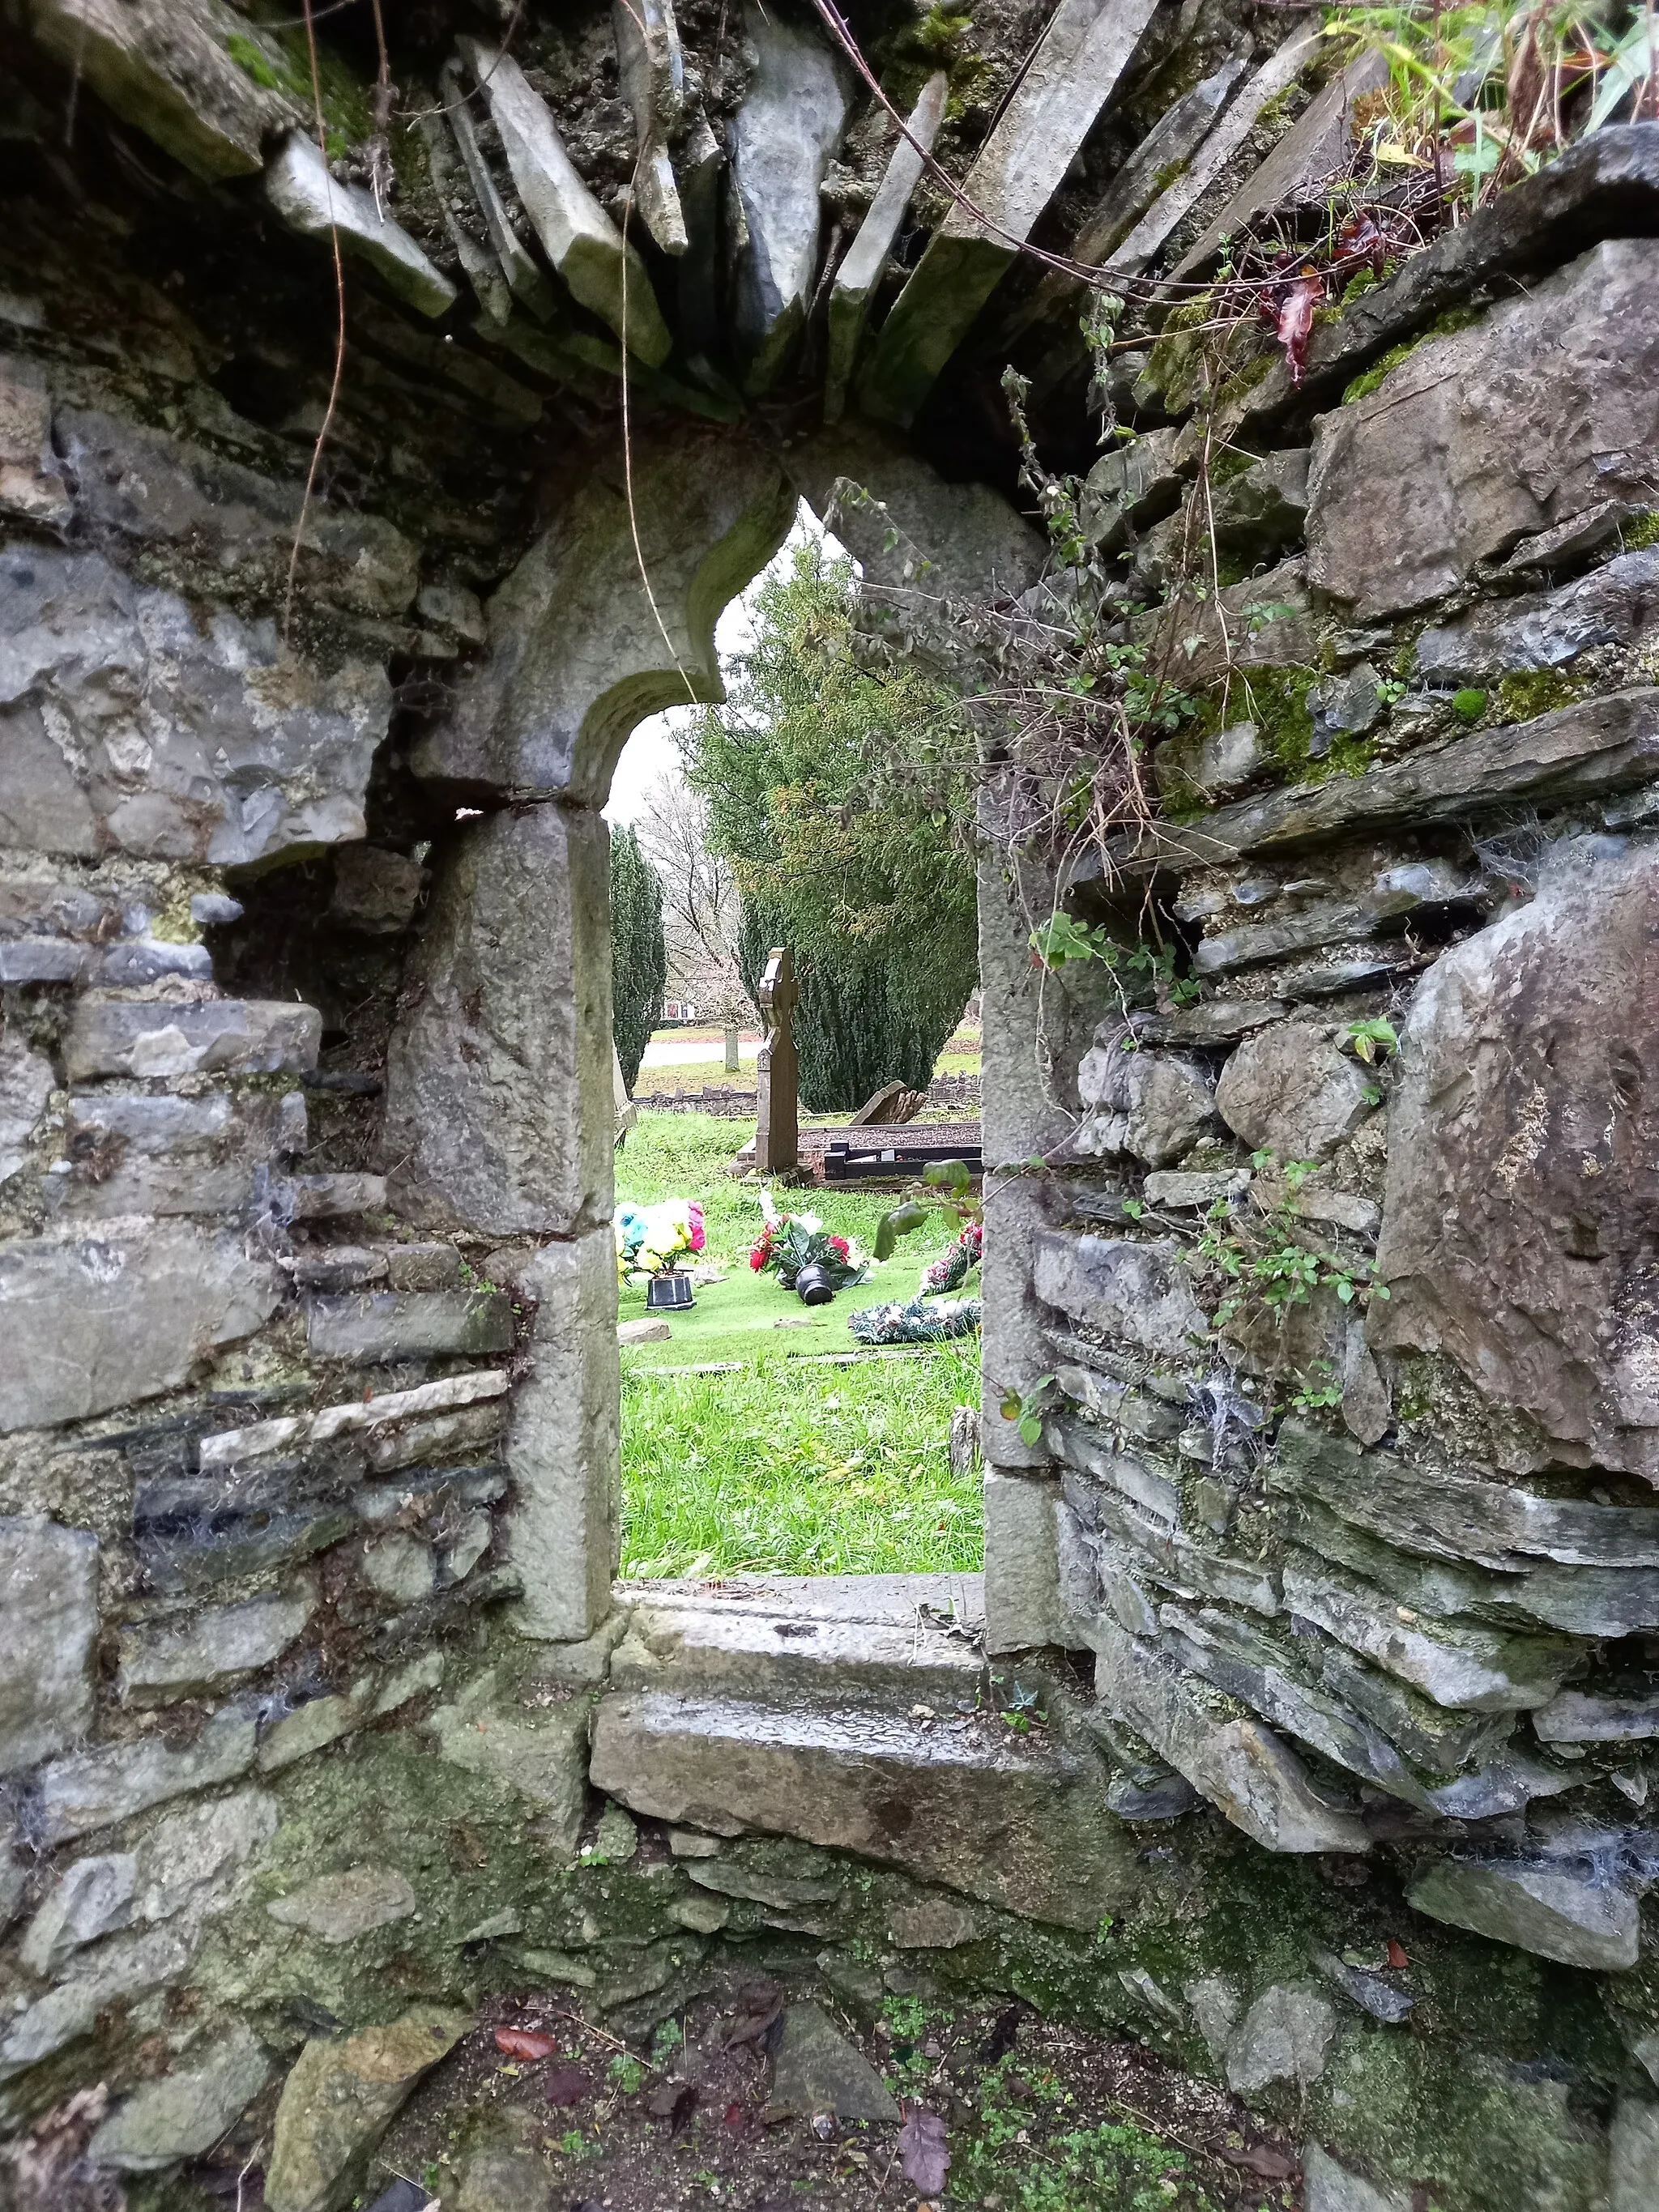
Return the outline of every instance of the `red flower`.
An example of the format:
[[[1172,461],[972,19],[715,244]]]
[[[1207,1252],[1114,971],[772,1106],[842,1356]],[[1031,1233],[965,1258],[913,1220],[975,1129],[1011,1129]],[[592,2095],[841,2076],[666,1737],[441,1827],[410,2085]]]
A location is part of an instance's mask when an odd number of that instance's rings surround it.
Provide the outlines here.
[[[763,1247],[757,1243],[751,1250],[750,1260],[751,1270],[758,1272],[763,1270],[766,1263],[766,1255]]]
[[[843,1263],[847,1262],[850,1256],[850,1248],[847,1240],[842,1237],[831,1235],[828,1240],[830,1248]]]

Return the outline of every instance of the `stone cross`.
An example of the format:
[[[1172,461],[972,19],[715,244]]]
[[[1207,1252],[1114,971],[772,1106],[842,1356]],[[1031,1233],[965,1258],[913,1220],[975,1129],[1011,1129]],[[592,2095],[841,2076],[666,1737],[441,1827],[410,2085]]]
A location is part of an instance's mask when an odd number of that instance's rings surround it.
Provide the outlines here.
[[[757,1119],[755,1152],[755,1168],[763,1174],[792,1170],[799,1165],[798,1064],[792,1017],[799,997],[792,953],[786,947],[771,950],[758,994],[767,1031],[757,1060]]]

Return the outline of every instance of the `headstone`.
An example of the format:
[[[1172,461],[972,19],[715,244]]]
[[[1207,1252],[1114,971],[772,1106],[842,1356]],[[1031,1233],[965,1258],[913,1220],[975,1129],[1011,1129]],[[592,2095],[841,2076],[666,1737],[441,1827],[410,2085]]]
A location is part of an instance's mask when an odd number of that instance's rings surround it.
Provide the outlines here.
[[[762,1175],[782,1172],[797,1168],[799,1158],[797,1053],[793,1031],[793,1014],[799,997],[792,953],[786,948],[774,948],[770,953],[758,994],[767,1032],[757,1060],[757,1118],[754,1165]]]
[[[726,1073],[735,1073],[739,1071],[739,1033],[736,1025],[727,1024],[725,1029],[724,1045],[725,1048],[724,1066]]]

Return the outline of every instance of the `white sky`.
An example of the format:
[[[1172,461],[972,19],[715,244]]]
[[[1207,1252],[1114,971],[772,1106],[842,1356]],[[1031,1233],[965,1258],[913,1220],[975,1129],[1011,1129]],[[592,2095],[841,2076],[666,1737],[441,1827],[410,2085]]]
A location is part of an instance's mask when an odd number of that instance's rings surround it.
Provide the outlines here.
[[[625,825],[635,822],[642,811],[646,793],[665,775],[678,775],[681,757],[672,732],[684,727],[696,710],[689,705],[669,708],[642,721],[628,741],[616,772],[605,813],[607,821]],[[823,540],[833,556],[843,550],[824,531],[803,501],[786,542],[770,564],[722,613],[715,629],[715,648],[723,671],[749,647],[754,633],[750,608],[753,597],[769,578],[785,574],[799,545]]]

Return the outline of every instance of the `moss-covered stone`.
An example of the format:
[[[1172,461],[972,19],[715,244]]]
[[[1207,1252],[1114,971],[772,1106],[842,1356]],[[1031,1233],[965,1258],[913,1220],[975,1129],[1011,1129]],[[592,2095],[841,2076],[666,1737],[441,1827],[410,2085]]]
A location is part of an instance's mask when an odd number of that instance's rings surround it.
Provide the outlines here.
[[[1387,350],[1371,368],[1352,380],[1342,393],[1342,405],[1360,400],[1378,388],[1389,374],[1419,349],[1437,337],[1449,335],[1480,320],[1482,310],[1472,307],[1447,310],[1423,331]]]

